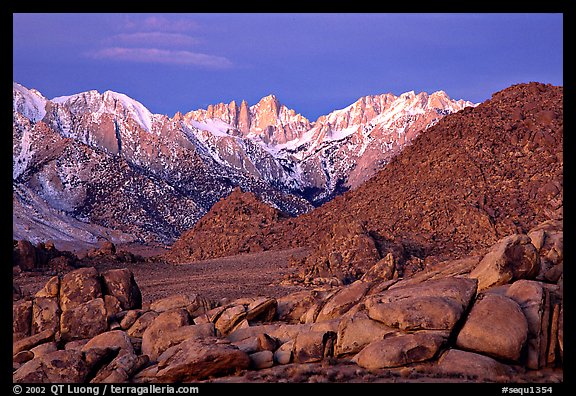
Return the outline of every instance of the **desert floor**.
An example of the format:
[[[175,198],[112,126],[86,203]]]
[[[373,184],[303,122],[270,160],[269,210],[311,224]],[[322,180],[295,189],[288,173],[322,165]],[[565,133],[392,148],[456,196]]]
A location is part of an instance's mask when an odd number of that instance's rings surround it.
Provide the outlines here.
[[[196,293],[214,301],[258,296],[279,297],[301,289],[299,286],[281,286],[277,283],[283,276],[294,271],[288,264],[290,257],[305,254],[306,250],[299,248],[290,250],[265,252],[207,260],[186,264],[175,265],[163,262],[152,262],[117,264],[119,263],[103,263],[95,266],[100,271],[120,267],[129,268],[134,273],[135,279],[141,290],[144,304],[165,297],[176,294],[191,294]],[[24,293],[36,293],[53,274],[29,273],[24,272],[14,277]],[[159,253],[159,248],[153,250],[140,247],[131,249],[135,253],[145,256]]]

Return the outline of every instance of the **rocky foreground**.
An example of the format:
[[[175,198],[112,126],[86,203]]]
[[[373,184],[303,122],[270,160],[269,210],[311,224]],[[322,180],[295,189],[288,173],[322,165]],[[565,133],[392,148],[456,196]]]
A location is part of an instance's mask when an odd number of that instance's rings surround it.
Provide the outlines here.
[[[441,263],[434,267],[400,276],[389,265],[395,261],[389,257],[377,263],[358,280],[345,286],[311,288],[277,298],[242,298],[226,303],[215,303],[194,293],[171,296],[142,305],[142,293],[129,269],[113,269],[99,272],[93,267],[83,267],[52,278],[32,297],[23,297],[15,292],[13,307],[13,382],[167,383],[200,381],[221,382],[320,382],[412,381],[558,382],[563,380],[563,238],[562,221],[543,222],[525,234],[513,234],[501,239],[481,254]]]

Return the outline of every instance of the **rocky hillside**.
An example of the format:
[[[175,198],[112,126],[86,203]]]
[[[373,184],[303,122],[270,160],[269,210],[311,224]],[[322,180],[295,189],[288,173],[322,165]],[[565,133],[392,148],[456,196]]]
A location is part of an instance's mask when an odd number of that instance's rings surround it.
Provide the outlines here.
[[[13,83],[13,233],[15,239],[26,239],[34,242],[68,240],[95,243],[100,240],[171,243],[178,236],[193,225],[220,199],[237,187],[255,193],[261,200],[290,215],[298,215],[350,188],[358,186],[406,145],[424,128],[437,122],[442,116],[473,104],[469,102],[451,100],[443,92],[366,97],[345,109],[336,111],[314,123],[283,105],[272,94],[250,107],[246,102],[215,105],[172,117],[151,113],[144,105],[121,93],[92,91],[49,99],[38,92]]]
[[[399,278],[377,264],[368,271],[369,275],[346,286],[311,288],[276,298],[260,296],[215,303],[195,293],[192,286],[187,294],[176,295],[142,305],[142,295],[133,274],[128,269],[115,269],[99,272],[93,267],[82,268],[50,279],[34,296],[13,296],[13,382],[18,383],[177,383],[201,381],[220,382],[421,382],[443,380],[470,382],[545,383],[563,382],[563,234],[561,222],[548,221],[522,234],[508,235],[486,250],[485,254],[443,262],[438,268]]]
[[[302,264],[306,273],[321,276],[337,273],[342,280],[348,275],[334,267],[349,268],[352,262],[340,259],[348,250],[337,246],[354,246],[359,239],[370,238],[376,250],[370,261],[375,262],[393,251],[399,266],[421,266],[483,250],[507,234],[525,232],[542,221],[563,218],[563,88],[530,82],[516,85],[494,94],[491,99],[474,108],[470,107],[444,118],[417,138],[374,177],[355,190],[346,193],[316,209],[295,219],[282,219],[272,226],[267,238],[267,245],[275,249],[294,246],[311,246],[317,250]],[[201,235],[210,235],[210,227],[218,221],[208,212],[203,223],[181,238],[195,241],[188,246],[235,246],[232,240],[249,236],[250,231],[227,235],[212,233],[210,242],[201,240]],[[236,249],[225,251],[204,251],[188,258],[238,254]],[[237,222],[236,229],[242,230],[243,222]],[[180,249],[186,243],[180,242],[174,249]]]
[[[239,189],[235,189],[230,195],[216,203],[210,210],[210,215],[200,219],[194,228],[184,233],[173,245],[164,257],[172,262],[183,262],[189,260],[200,260],[205,258],[222,257],[227,255],[231,252],[246,253],[251,253],[273,249],[275,240],[270,237],[274,230],[274,226],[282,219],[288,217],[278,210],[267,205],[258,200],[254,194],[249,192],[244,193]],[[211,239],[213,243],[208,243]]]
[[[417,139],[371,180],[354,191],[342,196],[313,212],[299,218],[294,235],[317,240],[325,235],[330,224],[362,220],[377,238],[400,240],[407,245],[423,249],[423,256],[440,255],[453,257],[486,247],[509,233],[525,232],[540,222],[563,217],[563,93],[561,87],[533,83],[513,86],[496,94],[489,100],[477,106],[445,118]]]

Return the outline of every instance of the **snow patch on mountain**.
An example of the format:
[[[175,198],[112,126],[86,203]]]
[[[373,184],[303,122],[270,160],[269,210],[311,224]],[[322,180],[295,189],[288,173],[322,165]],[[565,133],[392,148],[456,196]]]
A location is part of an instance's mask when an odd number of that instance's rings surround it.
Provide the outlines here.
[[[22,134],[20,142],[20,149],[18,153],[13,153],[13,180],[17,179],[28,167],[32,160],[34,152],[32,149],[32,135],[34,131],[34,126],[29,129],[25,129]]]
[[[189,124],[196,129],[210,132],[213,136],[222,137],[231,137],[228,132],[233,129],[230,125],[219,119],[207,119],[209,120],[202,121],[190,120]]]
[[[152,132],[152,123],[153,115],[148,109],[139,102],[127,96],[127,95],[111,91],[106,91],[103,95],[103,99],[105,103],[111,99],[116,105],[116,101],[119,101],[127,114],[124,114],[126,118],[130,117],[136,121],[142,128],[148,132]]]
[[[13,82],[13,111],[21,114],[34,123],[35,123],[43,119],[46,114],[46,108],[47,99],[34,89],[28,89],[19,84]]]

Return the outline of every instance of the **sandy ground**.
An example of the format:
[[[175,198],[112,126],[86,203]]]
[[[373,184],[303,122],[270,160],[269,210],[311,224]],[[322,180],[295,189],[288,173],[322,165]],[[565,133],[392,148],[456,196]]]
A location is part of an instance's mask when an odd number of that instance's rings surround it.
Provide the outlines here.
[[[279,297],[301,289],[297,286],[280,286],[276,283],[285,275],[295,270],[287,265],[291,255],[299,256],[305,254],[306,250],[301,248],[281,251],[273,251],[208,260],[187,264],[174,265],[163,262],[149,262],[121,265],[133,271],[137,283],[142,291],[143,303],[147,303],[173,294],[199,294],[214,301],[244,297],[260,296]],[[21,287],[24,293],[35,293],[50,279],[51,275],[35,273],[23,273],[14,277],[14,281]],[[118,268],[118,264],[104,263],[96,266],[99,271]],[[146,255],[146,251],[133,252]]]

